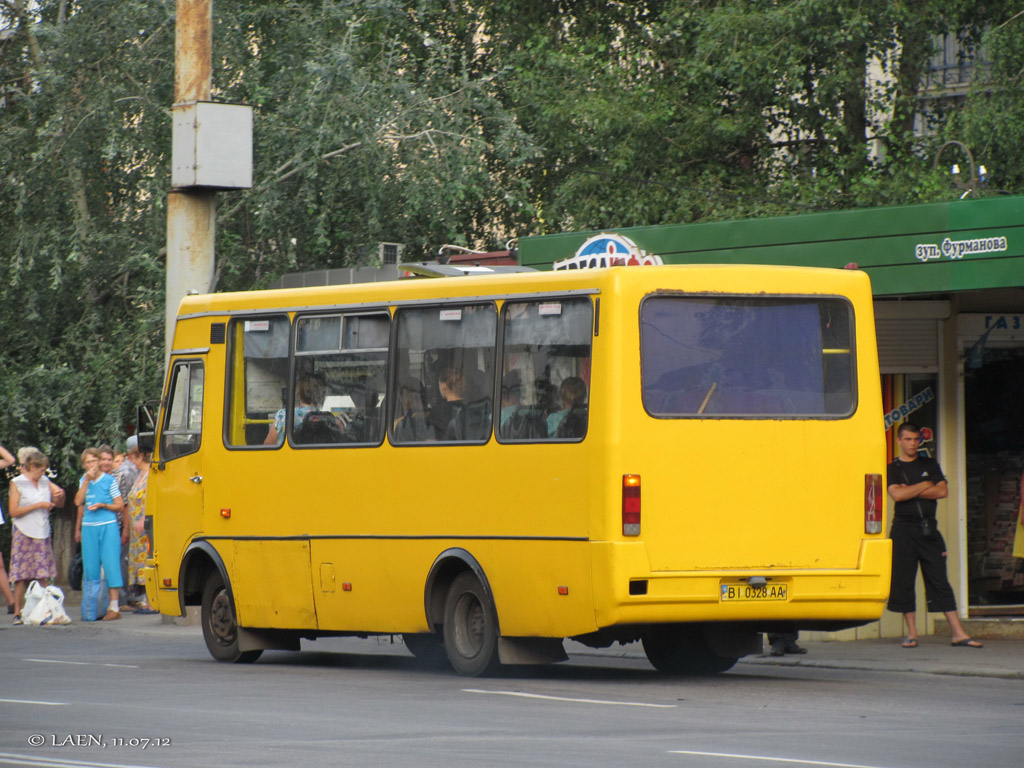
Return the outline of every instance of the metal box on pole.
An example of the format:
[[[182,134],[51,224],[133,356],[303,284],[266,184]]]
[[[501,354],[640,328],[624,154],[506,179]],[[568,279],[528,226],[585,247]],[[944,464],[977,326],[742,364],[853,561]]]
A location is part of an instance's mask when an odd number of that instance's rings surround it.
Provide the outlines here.
[[[200,188],[213,189],[243,189],[252,187],[253,167],[252,134],[253,130],[253,108],[245,105],[198,101],[173,105],[172,166],[172,187],[176,189]]]

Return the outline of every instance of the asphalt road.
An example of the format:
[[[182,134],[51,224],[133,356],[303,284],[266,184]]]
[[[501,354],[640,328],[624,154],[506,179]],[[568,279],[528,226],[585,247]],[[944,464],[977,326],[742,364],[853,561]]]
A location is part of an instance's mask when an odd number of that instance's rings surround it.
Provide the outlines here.
[[[793,765],[880,768],[1019,764],[1024,744],[1024,680],[843,669],[741,664],[730,672],[713,678],[665,679],[643,659],[580,655],[553,667],[515,669],[500,677],[473,680],[421,666],[398,641],[334,639],[305,643],[301,653],[268,652],[254,665],[219,665],[208,656],[197,628],[161,624],[158,617],[128,617],[116,628],[100,623],[51,628],[5,628],[0,634],[0,765],[49,766],[357,766],[478,767],[483,766],[664,766],[668,768],[750,768]]]

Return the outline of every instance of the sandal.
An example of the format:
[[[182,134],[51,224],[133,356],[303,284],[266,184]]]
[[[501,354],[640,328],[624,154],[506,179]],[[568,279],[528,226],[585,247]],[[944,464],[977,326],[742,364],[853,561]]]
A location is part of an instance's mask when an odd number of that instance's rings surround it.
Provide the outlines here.
[[[983,647],[983,643],[972,638],[968,637],[960,641],[951,642],[952,647],[958,647],[981,648]]]
[[[912,638],[908,637],[903,641],[902,646],[904,648],[914,648],[918,647],[918,643],[917,638]]]

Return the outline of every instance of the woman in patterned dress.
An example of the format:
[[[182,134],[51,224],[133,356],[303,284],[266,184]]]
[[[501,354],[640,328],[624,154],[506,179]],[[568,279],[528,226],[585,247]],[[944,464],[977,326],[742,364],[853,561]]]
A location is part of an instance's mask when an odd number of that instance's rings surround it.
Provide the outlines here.
[[[135,613],[150,614],[157,612],[148,606],[145,590],[145,579],[142,572],[149,554],[149,538],[145,530],[146,509],[145,504],[149,466],[148,454],[137,453],[128,457],[139,469],[139,473],[127,496],[127,513],[130,519],[130,533],[128,557],[128,581],[129,599],[134,599]]]
[[[49,581],[56,577],[56,567],[50,537],[51,532],[49,514],[54,507],[63,505],[64,491],[45,476],[49,463],[45,455],[37,451],[30,451],[25,456],[21,466],[22,474],[11,481],[9,492],[10,514],[13,519],[10,578],[15,584],[15,624],[23,623],[21,613],[28,584],[33,580]]]

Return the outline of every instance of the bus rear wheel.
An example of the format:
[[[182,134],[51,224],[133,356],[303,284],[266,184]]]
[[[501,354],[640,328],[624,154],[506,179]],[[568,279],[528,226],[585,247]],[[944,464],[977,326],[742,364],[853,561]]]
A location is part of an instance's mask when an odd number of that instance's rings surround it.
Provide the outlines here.
[[[499,666],[497,647],[498,632],[495,605],[477,577],[472,573],[467,571],[456,577],[449,589],[445,605],[445,617],[443,629],[444,643],[448,658],[455,672],[461,675],[475,677],[495,672]]]
[[[250,663],[256,661],[262,653],[262,649],[243,651],[239,651],[238,638],[238,629],[231,595],[221,574],[215,570],[208,576],[203,592],[201,611],[201,620],[204,638],[209,652],[217,661],[236,663]]]
[[[739,658],[721,656],[710,647],[699,628],[685,627],[661,627],[649,630],[643,636],[642,641],[645,653],[649,661],[659,672],[669,675],[709,675],[727,671],[735,665]]]

